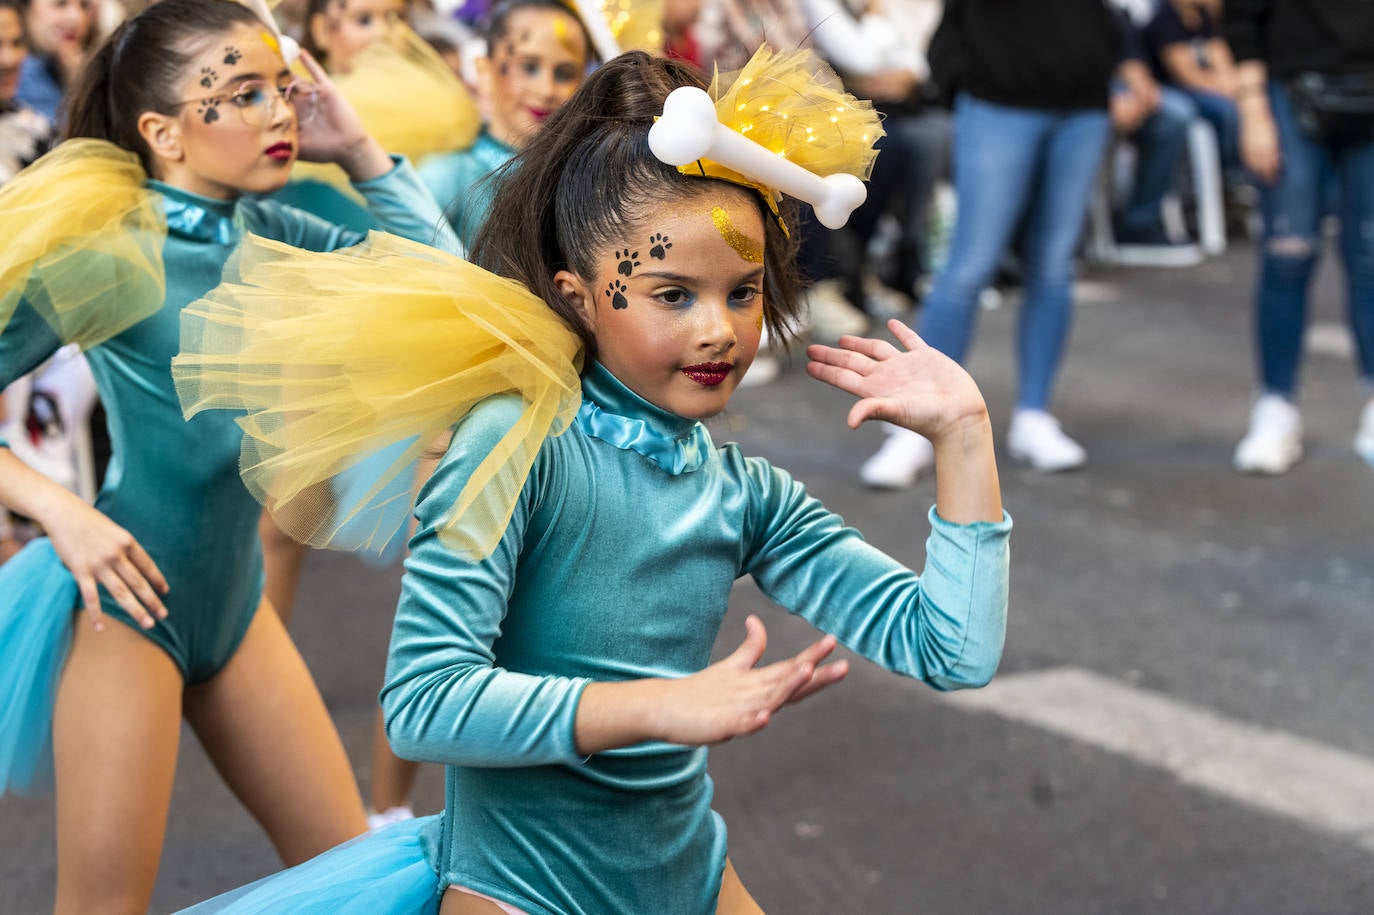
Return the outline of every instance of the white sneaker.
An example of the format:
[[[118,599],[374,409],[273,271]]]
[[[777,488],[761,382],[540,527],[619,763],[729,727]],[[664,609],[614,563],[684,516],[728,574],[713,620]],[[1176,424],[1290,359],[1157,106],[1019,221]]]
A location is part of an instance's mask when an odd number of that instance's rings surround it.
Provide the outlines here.
[[[1357,433],[1354,440],[1354,448],[1357,454],[1368,463],[1374,466],[1374,397],[1372,397],[1363,409]]]
[[[367,818],[368,829],[373,831],[404,821],[414,819],[414,811],[408,806],[393,806],[379,813],[368,813]]]
[[[827,279],[813,284],[803,295],[803,300],[808,317],[809,328],[815,337],[824,341],[834,341],[845,335],[860,335],[868,329],[868,318],[843,295],[843,282],[837,279]]]
[[[1286,473],[1302,456],[1303,451],[1301,441],[1302,433],[1300,413],[1294,404],[1277,395],[1266,393],[1257,399],[1252,409],[1247,433],[1237,446],[1233,458],[1233,465],[1238,472],[1276,475]]]
[[[1007,435],[1008,451],[1013,458],[1027,462],[1036,470],[1048,473],[1078,468],[1087,462],[1087,454],[1083,447],[1064,433],[1057,419],[1046,411],[1033,409],[1016,409],[1013,414]]]
[[[927,439],[907,429],[895,426],[889,426],[885,440],[879,450],[862,465],[859,475],[862,482],[868,487],[882,489],[904,489],[912,486],[923,473],[934,465],[933,445]]]

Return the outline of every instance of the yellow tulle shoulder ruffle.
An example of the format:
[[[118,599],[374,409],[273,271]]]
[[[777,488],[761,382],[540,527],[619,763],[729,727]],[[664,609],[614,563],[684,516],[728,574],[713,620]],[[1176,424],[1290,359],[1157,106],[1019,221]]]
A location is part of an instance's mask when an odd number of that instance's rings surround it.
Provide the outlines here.
[[[715,101],[718,121],[756,143],[820,176],[847,173],[867,181],[877,155],[874,145],[884,134],[879,113],[870,102],[849,94],[832,68],[809,48],[780,53],[762,45],[741,71],[731,74],[715,74],[708,91]],[[771,199],[773,192],[748,177],[707,159],[679,167],[682,174],[705,175],[760,189]]]
[[[402,155],[417,165],[429,156],[468,148],[476,139],[483,123],[472,96],[434,49],[404,23],[396,23],[386,38],[378,40],[360,53],[349,73],[330,76],[335,86],[354,108],[367,130],[388,153]],[[333,164],[299,163],[293,169],[293,178],[319,180],[351,193],[351,186],[344,172]]]
[[[250,235],[225,270],[225,282],[182,312],[182,347],[171,368],[186,417],[211,408],[244,410],[241,473],[248,488],[292,538],[319,547],[379,549],[391,539],[408,513],[395,511],[395,499],[408,496],[414,461],[478,402],[495,394],[516,393],[527,404],[521,417],[471,475],[438,535],[446,545],[468,558],[486,557],[500,540],[542,441],[565,430],[581,403],[579,338],[539,299],[522,286],[427,246],[374,232],[363,244],[334,252],[311,253]],[[368,483],[361,487],[341,481],[366,461]]]
[[[0,331],[8,324],[21,300],[27,300],[48,322],[63,341],[91,348],[154,314],[165,301],[166,281],[162,257],[168,229],[160,195],[146,187],[146,175],[135,155],[104,141],[78,138],[64,142],[0,188]]]

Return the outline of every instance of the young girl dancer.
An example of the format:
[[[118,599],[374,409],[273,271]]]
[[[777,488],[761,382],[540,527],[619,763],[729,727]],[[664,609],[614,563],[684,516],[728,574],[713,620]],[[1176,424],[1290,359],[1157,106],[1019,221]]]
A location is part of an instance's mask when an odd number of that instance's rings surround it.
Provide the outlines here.
[[[468,148],[421,162],[418,172],[465,244],[472,243],[496,195],[497,171],[517,153],[582,83],[591,54],[591,41],[580,19],[560,0],[504,0],[490,11],[484,31],[487,45],[487,55],[478,59],[479,97],[486,111],[486,124],[474,143]]]
[[[881,665],[944,689],[981,685],[993,675],[1004,641],[1010,520],[1002,512],[987,409],[970,375],[893,321],[901,346],[853,337],[809,349],[811,375],[859,396],[848,423],[881,418],[921,432],[935,444],[939,475],[923,576],[864,542],[783,471],[713,441],[701,421],[721,412],[756,354],[763,326],[782,331],[797,308],[789,242],[762,169],[753,178],[704,157],[677,170],[655,159],[646,137],[674,88],[699,85],[694,69],[634,52],[602,66],[523,151],[474,250],[477,261],[527,288],[441,255],[402,278],[388,269],[396,245],[359,257],[309,255],[259,244],[237,280],[186,312],[177,383],[187,408],[248,405],[245,472],[253,489],[286,497],[339,470],[338,451],[400,433],[423,445],[432,439],[429,422],[460,416],[447,454],[421,494],[382,700],[397,753],[448,766],[445,814],[394,826],[196,909],[238,912],[336,911],[479,913],[758,912],[727,860],[724,823],[712,809],[705,747],[760,730],[783,705],[808,697],[845,676],[845,662],[822,664],[838,642]],[[813,84],[815,70],[803,51],[745,73],[714,108],[791,160],[805,160],[809,138],[837,145],[838,167],[864,172],[878,124],[849,97]],[[724,661],[708,663],[735,579],[751,574],[768,596],[830,633],[792,658],[757,667],[766,643],[762,622],[750,617],[744,643]],[[390,334],[358,291],[380,281],[396,283],[386,313],[433,314],[424,336]],[[350,430],[380,391],[390,392],[410,423]],[[351,326],[379,368],[309,343]],[[285,270],[313,272],[343,294],[321,304],[315,290],[273,281]],[[272,379],[285,360],[310,384]],[[338,435],[310,439],[325,418]]]
[[[49,534],[0,569],[0,692],[0,789],[24,786],[56,763],[59,912],[145,912],[157,872],[183,716],[287,863],[301,861],[365,829],[363,808],[347,758],[312,680],[274,613],[261,611],[262,566],[255,530],[260,509],[237,477],[240,435],[227,413],[183,422],[167,367],[178,346],[180,310],[219,281],[224,264],[247,231],[319,251],[356,243],[361,237],[280,205],[241,196],[275,191],[299,154],[340,163],[391,230],[457,248],[441,215],[408,166],[385,155],[312,61],[315,86],[292,77],[271,33],[243,6],[224,0],[164,0],[124,24],[100,50],[85,73],[71,109],[70,140],[0,192],[4,231],[0,253],[0,386],[26,372],[69,340],[84,345],[110,418],[114,463],[94,509],[37,475],[0,447],[0,503],[40,521]],[[72,625],[76,606],[84,607],[90,623]]]

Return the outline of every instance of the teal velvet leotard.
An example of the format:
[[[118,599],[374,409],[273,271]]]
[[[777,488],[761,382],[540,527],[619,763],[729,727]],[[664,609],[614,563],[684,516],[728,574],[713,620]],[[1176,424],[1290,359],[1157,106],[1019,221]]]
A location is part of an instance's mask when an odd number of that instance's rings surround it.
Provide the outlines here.
[[[465,563],[438,541],[435,530],[477,464],[522,411],[518,398],[491,398],[458,424],[450,450],[421,495],[382,695],[389,737],[398,756],[447,764],[446,813],[423,827],[441,886],[461,884],[535,915],[653,912],[659,915],[706,915],[714,910],[727,853],[724,823],[712,810],[706,748],[645,744],[583,757],[574,748],[574,726],[579,699],[587,682],[690,675],[706,667],[736,579],[750,574],[768,596],[866,658],[943,690],[983,684],[995,673],[1005,635],[1009,521],[954,526],[932,512],[926,567],[920,576],[868,544],[785,473],[728,445],[716,449],[704,425],[664,412],[631,392],[598,363],[583,376],[584,402],[569,431],[544,443],[501,542],[486,561]]]
[[[498,189],[494,173],[516,155],[516,151],[493,137],[484,126],[473,145],[463,150],[429,157],[419,165],[418,172],[421,180],[431,192],[463,244],[470,248],[489,211]]]
[[[264,575],[256,524],[262,511],[239,479],[238,462],[242,433],[229,412],[210,411],[184,422],[170,374],[170,361],[180,348],[180,310],[219,283],[223,266],[245,231],[311,250],[330,250],[359,243],[361,235],[268,200],[219,201],[153,182],[149,184],[164,196],[169,230],[164,252],[167,286],[166,302],[156,314],[86,353],[108,416],[113,457],[95,506],[131,533],[155,561],[171,587],[164,600],[170,615],[146,633],[101,589],[102,611],[146,634],[169,654],[189,684],[211,678],[234,653],[260,602]],[[454,251],[458,244],[409,164],[399,161],[387,175],[357,185],[381,226],[397,234]],[[22,303],[0,339],[0,388],[30,371],[63,344],[33,308]],[[0,617],[8,595],[0,587]]]

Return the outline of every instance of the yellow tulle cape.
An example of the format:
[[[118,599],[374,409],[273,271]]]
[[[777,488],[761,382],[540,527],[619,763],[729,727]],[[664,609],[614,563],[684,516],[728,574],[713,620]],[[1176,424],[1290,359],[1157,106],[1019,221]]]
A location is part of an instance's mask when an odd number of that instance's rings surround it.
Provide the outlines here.
[[[385,38],[375,42],[359,54],[350,72],[330,77],[335,86],[354,108],[369,133],[390,153],[404,156],[417,165],[429,156],[469,148],[480,133],[482,120],[470,93],[434,49],[404,23],[397,23]],[[332,164],[298,163],[293,169],[293,178],[322,181],[351,194],[351,186],[343,170]]]
[[[708,93],[715,100],[718,122],[773,152],[820,176],[848,173],[867,181],[877,155],[874,144],[885,135],[880,114],[868,100],[861,100],[847,92],[832,68],[809,48],[779,53],[766,46],[761,46],[739,73],[714,74]],[[705,158],[678,168],[684,174],[719,178],[758,189],[772,202],[774,192],[748,177]]]
[[[309,253],[254,236],[246,238],[220,286],[182,312],[182,350],[172,363],[173,376],[187,418],[207,408],[244,410],[241,473],[250,491],[293,539],[319,547],[379,549],[395,534],[406,513],[395,511],[395,499],[409,496],[409,477],[416,459],[479,401],[496,394],[513,393],[525,400],[521,417],[480,464],[440,528],[440,540],[461,555],[475,559],[488,555],[500,539],[542,441],[565,430],[581,403],[579,338],[537,297],[523,287],[428,246],[373,232],[363,244],[329,253]],[[344,485],[339,478],[368,464],[368,485]]]
[[[110,143],[90,138],[63,142],[0,189],[0,332],[7,326],[21,300],[27,300],[64,340],[89,349],[154,314],[165,301],[166,281],[162,256],[168,230],[160,195],[146,187],[146,175],[136,156]]]

